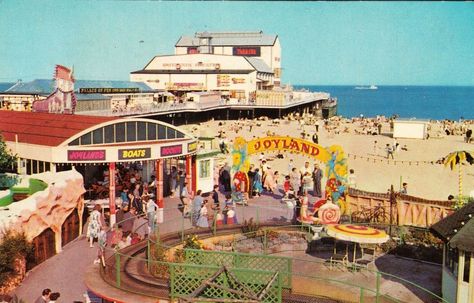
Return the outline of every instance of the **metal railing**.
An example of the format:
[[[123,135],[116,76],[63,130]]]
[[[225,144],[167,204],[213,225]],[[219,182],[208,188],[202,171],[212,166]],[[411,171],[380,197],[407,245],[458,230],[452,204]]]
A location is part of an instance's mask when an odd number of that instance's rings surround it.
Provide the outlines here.
[[[177,280],[172,280],[178,268],[192,268],[196,266],[209,271],[215,271],[219,263],[198,264],[192,263],[178,263],[167,253],[177,245],[180,245],[187,235],[201,234],[203,238],[225,235],[233,237],[232,244],[233,251],[241,238],[247,235],[240,232],[241,225],[235,225],[233,227],[217,225],[215,212],[209,229],[197,229],[192,227],[190,220],[183,217],[175,210],[167,209],[164,213],[164,222],[157,225],[154,235],[135,245],[121,250],[107,248],[108,259],[101,273],[105,281],[117,288],[151,297],[160,298],[178,297],[184,294],[177,291]],[[345,277],[328,277],[335,276],[325,260],[310,260],[292,257],[287,266],[287,272],[280,267],[277,287],[291,287],[291,293],[285,296],[295,294],[310,297],[331,297],[338,300],[353,302],[403,302],[404,298],[399,298],[399,293],[393,292],[382,285],[382,279],[401,284],[409,289],[423,300],[431,302],[446,302],[440,296],[425,288],[413,282],[389,273],[373,270],[353,264],[349,267],[340,265],[335,268],[341,270]],[[235,213],[240,222],[252,219],[260,229],[246,234],[257,233],[264,248],[263,253],[254,259],[268,257],[270,237],[274,237],[273,231],[289,230],[298,231],[309,240],[311,227],[302,225],[292,226],[291,222],[293,215],[292,210],[285,207],[263,206],[238,206]],[[184,250],[184,255],[189,256],[196,254],[208,254],[207,259],[217,255],[235,258],[240,258],[246,254],[230,252]],[[256,270],[251,268],[240,268],[253,263],[233,261],[234,267],[239,270]],[[161,261],[149,257],[155,254],[157,249],[161,249]],[[285,283],[285,275],[290,280],[292,284]],[[257,270],[272,271],[268,268],[263,269],[257,266]],[[312,269],[309,274],[300,269]]]

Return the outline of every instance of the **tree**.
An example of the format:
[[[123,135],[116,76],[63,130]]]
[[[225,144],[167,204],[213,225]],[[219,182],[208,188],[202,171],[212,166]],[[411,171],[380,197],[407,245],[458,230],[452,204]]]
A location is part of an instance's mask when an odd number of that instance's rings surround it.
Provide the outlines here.
[[[17,158],[17,156],[12,154],[10,150],[7,147],[2,135],[0,133],[0,173],[7,172],[13,172],[16,164]]]

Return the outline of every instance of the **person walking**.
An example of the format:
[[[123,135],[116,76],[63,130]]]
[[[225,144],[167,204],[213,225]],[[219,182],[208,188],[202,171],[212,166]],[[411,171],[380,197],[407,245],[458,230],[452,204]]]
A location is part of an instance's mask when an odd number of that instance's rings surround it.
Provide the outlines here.
[[[313,143],[318,144],[318,137],[317,133],[314,133],[312,137],[312,139]]]
[[[203,198],[201,195],[202,191],[200,190],[198,190],[195,197],[194,197],[192,205],[192,225],[195,226],[197,225],[197,222],[199,218],[202,204],[203,202]]]
[[[319,198],[322,197],[321,189],[321,185],[322,175],[323,177],[322,171],[317,163],[315,166],[312,174],[313,184],[313,194],[314,196]]]
[[[255,175],[253,184],[253,188],[256,196],[260,196],[263,190],[262,179],[259,168],[256,168],[255,171]]]
[[[356,180],[357,178],[355,174],[354,169],[350,169],[349,171],[348,182],[349,188],[351,188],[356,189],[357,185],[357,181]]]
[[[53,292],[55,293],[51,293],[49,299],[49,303],[56,303],[60,296],[60,293],[58,292]]]
[[[393,160],[394,158],[393,153],[393,149],[391,145],[390,147],[390,143],[389,145],[387,142],[386,147],[385,149],[387,154],[387,158],[388,160],[390,156]]]
[[[34,303],[45,303],[49,302],[50,299],[51,289],[47,288],[42,291],[42,295],[37,299],[36,299]]]
[[[102,226],[102,222],[101,217],[102,216],[101,211],[101,206],[97,203],[94,207],[89,219],[89,223],[87,231],[87,237],[89,238],[90,242],[90,246],[92,249],[93,245],[94,238],[97,238]]]
[[[146,205],[146,210],[148,222],[149,232],[149,234],[153,233],[155,229],[156,217],[156,213],[158,206],[149,196],[145,196],[144,198],[144,202]]]
[[[293,167],[293,168],[290,174],[290,182],[291,186],[295,192],[295,196],[296,195],[300,192],[301,179],[301,176],[296,167]]]
[[[214,202],[214,207],[217,209],[219,209],[220,205],[218,193],[218,189],[219,187],[218,185],[214,185],[212,194],[213,204]]]
[[[201,206],[200,212],[199,214],[199,218],[197,221],[197,227],[202,228],[207,228],[209,227],[208,216],[207,200],[204,200]]]
[[[187,182],[185,182],[183,187],[180,193],[180,198],[182,205],[182,212],[184,217],[189,217],[190,215],[190,197],[189,193],[187,189]]]

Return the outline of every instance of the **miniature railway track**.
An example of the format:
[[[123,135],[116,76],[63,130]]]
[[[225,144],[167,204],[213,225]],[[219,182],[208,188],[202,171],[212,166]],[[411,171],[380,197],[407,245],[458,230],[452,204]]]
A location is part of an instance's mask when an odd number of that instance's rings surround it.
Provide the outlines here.
[[[169,279],[155,277],[148,271],[146,261],[146,254],[147,244],[145,240],[141,242],[123,249],[120,253],[126,255],[121,258],[120,271],[121,271],[120,278],[120,288],[127,291],[156,298],[169,299]],[[282,296],[283,302],[292,303],[333,303],[338,301],[325,298],[319,298],[293,294],[288,290],[284,290]],[[111,285],[116,285],[116,261],[113,255],[106,260],[106,268],[101,271],[101,275],[104,280]],[[169,246],[181,243],[181,234],[178,232],[171,232],[160,237],[161,242]],[[217,235],[224,235],[233,234],[241,229],[240,225],[226,226],[218,229]],[[184,235],[196,234],[202,237],[213,236],[211,232],[207,230],[187,230]],[[286,224],[276,223],[275,224],[267,223],[264,227],[286,226]]]

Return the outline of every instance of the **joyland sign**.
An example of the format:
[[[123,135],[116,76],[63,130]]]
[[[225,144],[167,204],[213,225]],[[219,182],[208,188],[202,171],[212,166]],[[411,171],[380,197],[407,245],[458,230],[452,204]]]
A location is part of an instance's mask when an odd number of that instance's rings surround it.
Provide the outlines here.
[[[330,155],[328,151],[323,147],[305,140],[295,138],[287,137],[278,137],[268,137],[256,139],[248,142],[247,145],[247,153],[251,154],[277,150],[280,151],[288,151],[303,154],[307,156],[312,157],[324,162],[328,161],[330,159]]]
[[[68,161],[101,161],[105,160],[105,150],[68,150]]]
[[[179,145],[165,146],[161,147],[161,156],[169,156],[178,155],[182,153],[182,146],[180,143]]]

